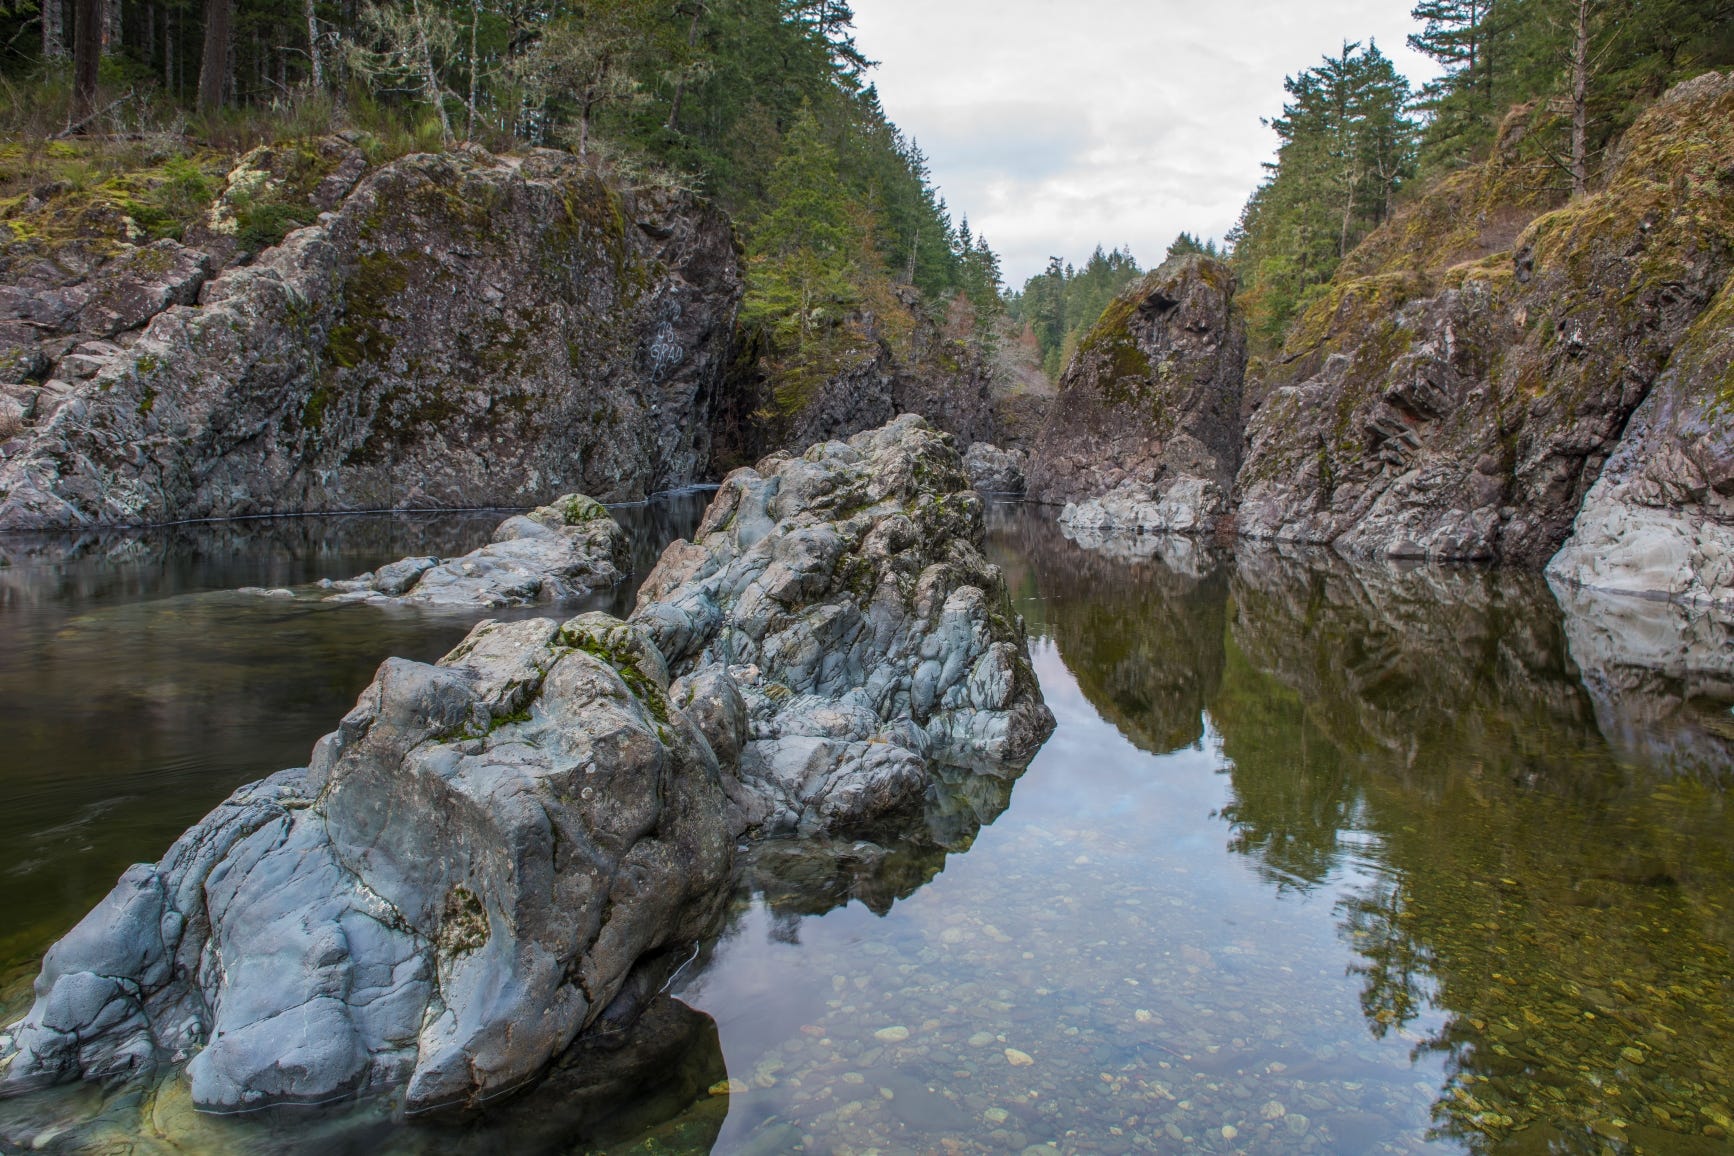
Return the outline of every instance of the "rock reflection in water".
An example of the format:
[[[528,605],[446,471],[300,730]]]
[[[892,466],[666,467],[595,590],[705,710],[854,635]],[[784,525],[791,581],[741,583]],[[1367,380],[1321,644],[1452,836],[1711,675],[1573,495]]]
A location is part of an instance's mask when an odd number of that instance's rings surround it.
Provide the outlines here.
[[[740,883],[742,906],[761,895],[774,920],[774,935],[784,942],[797,943],[800,919],[820,915],[856,900],[876,915],[885,916],[897,901],[906,898],[941,872],[948,854],[967,852],[982,826],[993,821],[1009,805],[1014,783],[994,775],[973,774],[963,768],[940,767],[920,819],[903,828],[874,833],[876,838],[838,839],[832,838],[774,839],[755,844],[743,858]]]
[[[1565,612],[1565,629],[1571,656],[1581,671],[1601,729],[1616,746],[1644,762],[1678,774],[1724,781],[1734,778],[1734,715],[1727,705],[1734,700],[1734,615],[1725,609],[1683,606],[1662,601],[1616,596],[1560,584],[1554,590]]]
[[[171,1075],[148,1086],[64,1086],[22,1102],[10,1100],[0,1118],[0,1150],[15,1151],[14,1145],[95,1156],[200,1153],[266,1156],[307,1152],[431,1156],[456,1151],[494,1156],[533,1156],[614,1150],[707,1153],[722,1128],[728,1105],[709,1091],[727,1078],[715,1020],[668,996],[660,996],[648,1006],[630,1031],[589,1041],[556,1062],[535,1087],[462,1122],[439,1120],[403,1122],[386,1102],[283,1108],[238,1116],[216,1116],[195,1112],[186,1082]]]
[[[991,541],[998,551],[993,559],[1012,573],[1017,569],[1009,554],[1034,567],[1041,600],[1041,627],[1055,639],[1068,668],[1101,713],[1139,747],[1156,755],[1197,745],[1204,735],[1204,709],[1221,682],[1224,655],[1222,641],[1227,583],[1222,555],[1190,539],[1148,535],[1101,539],[1101,531],[1072,528],[1003,504],[996,507]],[[1073,540],[1102,545],[1102,549],[1073,545]]]

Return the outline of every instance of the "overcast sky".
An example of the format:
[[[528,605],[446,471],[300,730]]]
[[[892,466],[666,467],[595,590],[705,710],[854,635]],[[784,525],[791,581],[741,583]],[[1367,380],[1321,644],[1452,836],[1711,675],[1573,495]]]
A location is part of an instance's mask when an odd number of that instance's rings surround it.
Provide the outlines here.
[[[1080,264],[1098,242],[1109,248],[1128,243],[1143,266],[1154,264],[1180,230],[1220,238],[1233,223],[1274,149],[1275,135],[1259,121],[1281,113],[1283,77],[1313,65],[1344,42],[1371,39],[1417,84],[1436,73],[1430,61],[1406,49],[1410,0],[854,0],[858,46],[879,65],[870,75],[891,118],[922,146],[955,219],[963,214],[1003,257],[1005,280],[1015,289],[1056,254]]]

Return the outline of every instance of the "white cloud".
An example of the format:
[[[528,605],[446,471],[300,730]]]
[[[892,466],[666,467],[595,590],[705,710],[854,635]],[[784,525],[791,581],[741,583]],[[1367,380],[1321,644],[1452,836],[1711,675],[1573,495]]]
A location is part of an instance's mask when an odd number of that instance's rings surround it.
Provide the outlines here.
[[[1007,280],[1016,285],[1042,268],[1050,254],[1081,262],[1095,245],[1129,244],[1142,263],[1154,262],[1180,230],[1220,238],[1233,223],[1274,148],[1275,136],[1259,122],[1281,112],[1284,76],[1306,69],[1346,41],[1374,40],[1415,83],[1436,74],[1430,62],[1405,48],[1413,0],[1010,0],[854,0],[858,45],[881,65],[871,74],[888,114],[927,152],[934,179],[957,216],[963,213],[1003,256]]]

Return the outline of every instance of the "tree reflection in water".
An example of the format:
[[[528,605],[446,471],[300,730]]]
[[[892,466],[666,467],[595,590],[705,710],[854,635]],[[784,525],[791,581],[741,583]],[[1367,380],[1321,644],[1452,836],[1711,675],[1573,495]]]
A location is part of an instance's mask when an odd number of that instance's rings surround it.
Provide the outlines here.
[[[1441,1053],[1447,1077],[1435,1100],[1433,1137],[1485,1152],[1724,1151],[1733,1067],[1734,822],[1719,784],[1734,765],[1734,652],[1727,619],[1550,590],[1536,575],[1348,562],[1329,555],[1243,547],[1211,564],[1166,565],[1162,548],[1085,550],[1039,518],[1002,516],[996,530],[1001,553],[1028,566],[1050,633],[1090,702],[1132,742],[1155,754],[1197,739],[1207,720],[1220,734],[1232,799],[1219,811],[1230,845],[1280,892],[1334,894],[1340,936],[1354,950],[1362,1010],[1372,1036],[1409,1039],[1413,1057]]]

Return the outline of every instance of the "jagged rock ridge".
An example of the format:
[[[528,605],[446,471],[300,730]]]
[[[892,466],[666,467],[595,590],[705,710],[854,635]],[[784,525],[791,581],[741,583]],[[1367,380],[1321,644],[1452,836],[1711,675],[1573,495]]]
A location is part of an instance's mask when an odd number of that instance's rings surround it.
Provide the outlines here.
[[[1127,530],[1206,532],[1228,511],[1228,498],[1240,457],[1241,388],[1246,359],[1244,324],[1232,307],[1235,276],[1220,261],[1193,255],[1164,265],[1118,296],[1082,341],[1060,384],[1027,470],[1027,493],[1034,501],[1070,505],[1062,517],[1070,523]]]

